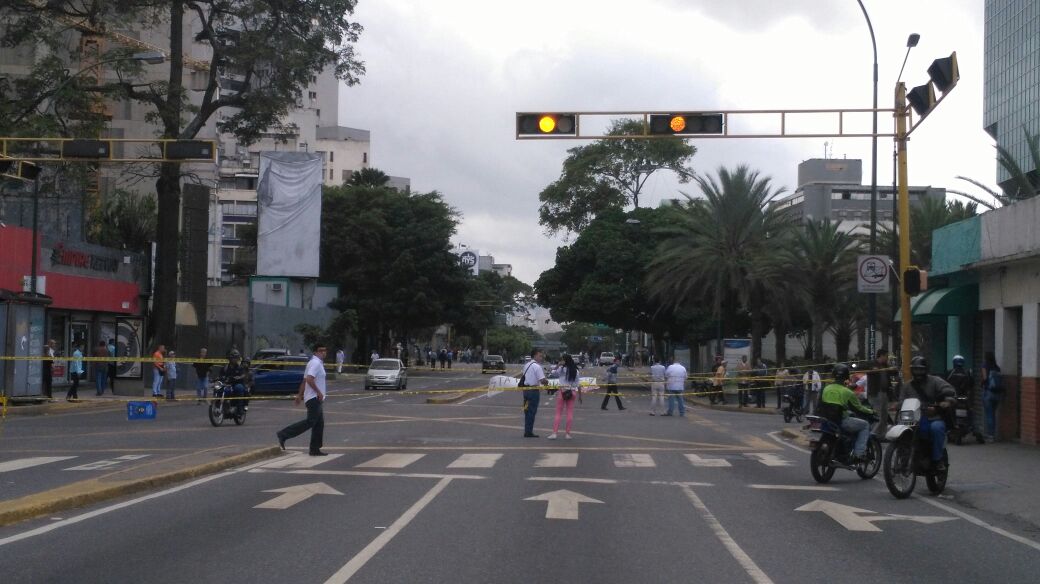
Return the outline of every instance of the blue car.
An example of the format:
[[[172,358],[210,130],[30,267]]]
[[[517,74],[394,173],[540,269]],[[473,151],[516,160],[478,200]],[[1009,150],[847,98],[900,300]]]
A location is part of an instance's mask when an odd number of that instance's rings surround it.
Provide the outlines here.
[[[304,377],[304,372],[309,358],[302,356],[280,356],[268,360],[276,363],[258,366],[252,370],[253,383],[252,394],[293,394],[297,392]]]

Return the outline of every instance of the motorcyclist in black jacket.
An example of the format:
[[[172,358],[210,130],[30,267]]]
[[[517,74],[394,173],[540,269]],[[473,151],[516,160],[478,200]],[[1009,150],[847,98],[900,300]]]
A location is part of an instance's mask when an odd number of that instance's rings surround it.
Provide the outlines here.
[[[247,386],[249,373],[248,368],[242,363],[240,354],[238,350],[233,350],[228,355],[229,363],[224,369],[221,378],[225,385],[231,387],[232,391],[232,396],[236,398],[243,398],[248,396]],[[245,409],[248,405],[247,400],[241,400],[240,405]]]
[[[915,356],[910,363],[911,380],[901,386],[900,399],[916,398],[922,401],[922,416],[919,427],[920,434],[931,441],[931,457],[937,472],[943,472],[942,454],[945,446],[947,426],[947,420],[956,403],[956,393],[953,387],[939,376],[928,375],[928,360],[922,356]]]

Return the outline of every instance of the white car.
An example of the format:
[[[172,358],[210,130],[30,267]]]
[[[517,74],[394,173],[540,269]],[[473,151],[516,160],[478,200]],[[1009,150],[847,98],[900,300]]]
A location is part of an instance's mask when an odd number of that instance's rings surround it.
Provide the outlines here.
[[[600,366],[608,366],[613,364],[615,358],[613,352],[601,352],[598,362]]]
[[[399,390],[407,389],[407,371],[400,359],[394,359],[380,358],[372,362],[367,373],[364,383],[364,389],[367,390],[379,387],[392,387]]]

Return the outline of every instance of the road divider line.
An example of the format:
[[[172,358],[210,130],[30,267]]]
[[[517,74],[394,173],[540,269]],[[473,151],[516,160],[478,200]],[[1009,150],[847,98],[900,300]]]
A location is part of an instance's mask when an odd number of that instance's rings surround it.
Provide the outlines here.
[[[773,582],[766,574],[736,542],[693,490],[690,486],[684,485],[680,487],[703,517],[716,536],[756,584],[773,584]]]
[[[755,484],[749,484],[748,487],[753,489],[770,490],[810,491],[827,491],[831,492],[842,490],[836,487],[828,486],[792,485],[777,485]]]
[[[442,474],[432,473],[398,473],[386,471],[346,471],[303,469],[295,470],[288,470],[261,468],[254,468],[248,472],[253,473],[272,473],[302,475],[343,476],[382,477],[397,477],[431,479],[445,479],[443,478],[470,480],[486,480],[487,476],[477,475]]]
[[[405,527],[440,493],[449,485],[453,478],[444,477],[435,486],[407,510],[384,531],[327,580],[325,584],[343,584],[350,580],[357,572]]]

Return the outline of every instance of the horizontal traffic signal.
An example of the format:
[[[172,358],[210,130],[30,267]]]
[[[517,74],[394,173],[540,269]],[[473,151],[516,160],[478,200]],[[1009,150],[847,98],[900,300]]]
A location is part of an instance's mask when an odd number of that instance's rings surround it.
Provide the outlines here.
[[[676,114],[651,114],[649,118],[649,134],[654,135],[686,135],[709,134],[723,134],[723,114],[685,113]]]
[[[577,115],[562,113],[540,113],[538,114],[517,114],[516,130],[518,136],[553,135],[577,135]]]
[[[211,161],[215,159],[215,142],[211,140],[180,140],[164,142],[164,158],[170,160],[204,160]]]
[[[88,159],[101,160],[110,159],[112,154],[112,142],[107,140],[83,140],[75,139],[61,142],[61,157],[67,159]]]

